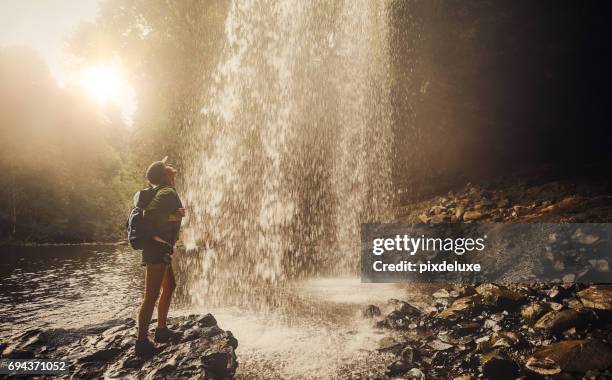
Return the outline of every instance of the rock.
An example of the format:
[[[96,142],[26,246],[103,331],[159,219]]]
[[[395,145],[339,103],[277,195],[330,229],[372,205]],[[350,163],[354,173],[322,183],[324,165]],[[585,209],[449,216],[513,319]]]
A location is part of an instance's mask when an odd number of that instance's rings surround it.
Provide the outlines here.
[[[526,363],[526,368],[531,371],[538,374],[543,375],[555,375],[560,373],[561,369],[559,365],[553,360],[549,358],[545,358],[539,359],[532,356]]]
[[[438,215],[442,214],[446,211],[446,207],[445,207],[441,205],[436,205],[431,208],[430,211],[431,214]]]
[[[463,297],[456,300],[447,308],[440,312],[437,316],[438,318],[447,319],[452,321],[479,313],[480,307],[480,296],[466,296],[468,297]]]
[[[435,225],[445,223],[450,222],[450,217],[446,215],[442,214],[436,214],[431,217],[429,221],[433,224]]]
[[[410,364],[405,361],[400,359],[395,361],[387,367],[386,375],[391,376],[395,376],[401,374],[405,372],[410,368]]]
[[[427,224],[430,220],[430,218],[425,214],[420,214],[418,217],[419,220],[423,223]]]
[[[484,378],[498,380],[515,380],[518,376],[520,367],[512,360],[502,357],[498,353],[494,352],[493,353],[481,356],[482,367],[482,371]]]
[[[548,332],[555,334],[560,333],[571,328],[582,328],[587,324],[582,314],[574,310],[566,309],[567,310],[555,311],[550,311],[538,320],[534,326],[535,328],[545,330]]]
[[[401,317],[410,316],[418,316],[421,314],[420,310],[406,302],[402,301],[399,301],[396,305],[394,310],[397,315]]]
[[[463,215],[463,220],[466,221],[476,221],[482,219],[485,215],[485,214],[479,211],[465,211],[465,212]]]
[[[581,228],[578,228],[574,233],[572,236],[572,240],[579,242],[580,244],[589,245],[593,244],[599,240],[599,237],[595,235],[584,233]]]
[[[413,364],[421,359],[421,355],[419,351],[411,347],[407,346],[402,350],[400,355],[401,357],[406,363]]]
[[[565,283],[571,283],[575,281],[576,279],[576,275],[571,273],[569,274],[567,274],[562,277],[562,282]]]
[[[601,370],[609,368],[612,364],[612,350],[607,344],[594,340],[570,340],[559,342],[551,345],[535,353],[533,357],[537,359],[548,359],[552,360],[564,371],[584,373],[589,370]]]
[[[514,332],[510,331],[497,331],[492,334],[490,340],[492,347],[496,348],[499,347],[514,347],[518,346],[521,342],[521,338]]]
[[[449,291],[443,288],[442,288],[433,293],[432,296],[435,298],[449,298],[450,296],[450,295]]]
[[[156,355],[148,359],[136,357],[134,351],[135,322],[131,319],[111,321],[80,329],[27,332],[10,339],[10,345],[18,348],[25,345],[30,358],[64,360],[72,363],[70,374],[57,376],[61,378],[142,378],[153,379],[176,378],[233,378],[238,365],[235,352],[237,341],[229,331],[224,331],[217,326],[214,317],[210,314],[203,316],[193,316],[168,319],[171,327],[177,331],[185,331],[183,339],[179,342],[157,345],[160,350]],[[21,351],[13,351],[11,357],[17,357]],[[190,339],[184,340],[185,335],[190,335]]]
[[[607,260],[603,259],[590,259],[592,260],[588,260],[589,264],[593,267],[593,269],[599,272],[606,273],[610,271],[609,264]]]
[[[517,309],[526,300],[525,296],[517,292],[491,284],[483,284],[476,288],[477,293],[482,296],[483,302],[487,305],[495,307],[499,309]]]
[[[580,299],[584,306],[588,308],[601,310],[612,311],[612,287],[603,285],[595,285],[581,291],[577,293]]]
[[[413,368],[404,375],[405,379],[410,380],[424,380],[426,379],[425,375],[421,370],[417,368]]]
[[[462,220],[465,212],[465,208],[461,206],[460,206],[455,209],[455,215],[454,215],[458,220]]]
[[[103,349],[93,353],[80,358],[78,362],[83,362],[87,363],[92,362],[109,362],[117,357],[121,354],[122,350],[118,348],[111,348],[107,349]]]
[[[529,305],[522,309],[521,315],[525,321],[529,324],[533,324],[547,311],[546,307],[539,303],[534,303]]]
[[[210,327],[218,325],[216,320],[212,314],[208,313],[197,320],[198,325],[202,327]]]
[[[459,323],[453,327],[453,331],[454,331],[456,335],[461,336],[472,334],[478,331],[482,326],[480,323],[474,322],[461,322]]]
[[[510,201],[507,199],[502,199],[497,203],[497,207],[502,208],[506,208],[510,205]]]
[[[375,305],[369,305],[362,311],[362,315],[367,318],[373,318],[381,315],[381,311],[379,307]]]
[[[453,347],[453,345],[444,342],[438,339],[428,343],[427,345],[436,351],[444,351],[449,349]]]
[[[202,363],[204,368],[208,371],[217,376],[213,377],[220,378],[226,378],[232,374],[231,358],[229,353],[223,352],[212,352],[208,353],[205,353],[201,358]]]

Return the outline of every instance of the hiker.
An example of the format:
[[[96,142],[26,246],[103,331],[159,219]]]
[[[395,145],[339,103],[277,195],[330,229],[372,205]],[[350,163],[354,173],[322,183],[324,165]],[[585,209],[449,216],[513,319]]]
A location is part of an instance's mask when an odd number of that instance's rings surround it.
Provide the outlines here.
[[[146,267],[144,299],[140,308],[138,318],[138,335],[135,349],[138,356],[148,356],[157,353],[156,347],[148,338],[148,329],[156,302],[159,298],[157,309],[157,324],[154,340],[159,343],[164,343],[175,340],[180,334],[169,330],[166,324],[172,294],[176,284],[171,262],[174,245],[178,237],[181,221],[185,214],[185,210],[174,186],[177,170],[166,163],[167,157],[162,160],[153,163],[147,168],[146,177],[150,185],[149,189],[152,198],[146,206],[142,206],[143,211],[142,218],[150,233],[142,243],[142,265]]]

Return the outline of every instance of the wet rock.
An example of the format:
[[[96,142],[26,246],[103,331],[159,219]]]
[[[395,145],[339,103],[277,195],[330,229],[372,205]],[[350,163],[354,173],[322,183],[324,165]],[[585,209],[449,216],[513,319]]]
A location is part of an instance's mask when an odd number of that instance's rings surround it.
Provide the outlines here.
[[[517,333],[510,331],[497,331],[492,334],[490,340],[491,345],[495,348],[504,347],[515,347],[521,344],[521,339]]]
[[[481,324],[477,322],[461,322],[459,323],[453,327],[453,330],[457,336],[463,336],[475,333],[476,332],[482,327],[482,324]]]
[[[586,320],[582,313],[569,309],[558,311],[552,311],[547,313],[537,321],[534,327],[555,334],[560,333],[571,328],[583,328],[586,324]]]
[[[208,313],[197,320],[198,325],[202,327],[210,327],[218,325],[216,320],[212,314]]]
[[[599,240],[598,236],[592,234],[584,233],[581,228],[580,228],[576,230],[572,236],[572,239],[580,243],[580,244],[589,245],[593,244]]]
[[[230,354],[226,352],[210,352],[204,354],[201,359],[203,366],[208,372],[212,373],[214,377],[219,378],[226,378],[231,375],[233,375],[232,360]]]
[[[522,309],[521,314],[522,318],[529,324],[533,324],[547,311],[547,307],[542,304],[538,303],[534,303],[529,305]]]
[[[409,346],[404,348],[401,352],[400,356],[406,363],[413,364],[421,359],[421,355],[419,351]]]
[[[610,271],[609,264],[607,260],[603,259],[590,259],[592,260],[588,260],[589,264],[591,265],[593,269],[599,272],[606,273]]]
[[[429,347],[436,351],[443,351],[448,350],[454,346],[452,345],[444,342],[438,339],[428,343]]]
[[[103,349],[82,357],[79,360],[79,362],[86,362],[84,363],[93,362],[108,362],[114,359],[120,355],[122,351],[118,348],[110,348],[108,349]]]
[[[487,305],[500,309],[516,309],[526,300],[525,296],[517,292],[491,284],[483,284],[476,288],[477,293],[482,296],[483,302]]]
[[[450,298],[451,296],[448,290],[442,288],[433,293],[432,296],[435,298]]]
[[[418,316],[421,314],[420,310],[406,302],[402,301],[400,301],[395,305],[394,312],[401,317],[410,316]]]
[[[435,214],[437,215],[433,215],[430,219],[430,222],[435,225],[445,223],[447,223],[451,221],[451,217],[443,214]]]
[[[481,356],[482,367],[482,371],[484,378],[489,379],[502,380],[509,379],[513,380],[517,378],[520,368],[513,360],[501,356],[496,352]]]
[[[373,318],[381,315],[381,311],[379,307],[375,305],[369,305],[362,311],[362,315],[367,318]]]
[[[177,378],[209,378],[218,379],[233,378],[238,365],[234,351],[237,346],[237,341],[229,331],[224,331],[217,326],[214,317],[210,314],[203,316],[192,316],[169,319],[170,325],[177,331],[185,331],[183,341],[157,346],[161,351],[149,359],[135,357],[134,346],[135,324],[133,320],[122,320],[105,322],[101,324],[80,329],[27,332],[17,335],[9,340],[11,347],[16,347],[10,353],[12,357],[19,356],[19,347],[26,347],[30,357],[64,360],[73,363],[70,373],[59,378],[141,378],[154,379]],[[185,335],[190,335],[189,339],[185,340]],[[4,358],[7,353],[6,348],[3,353]]]
[[[474,210],[475,211],[465,211],[465,213],[463,215],[463,220],[466,221],[476,221],[481,219],[486,215],[482,212],[478,211]]]
[[[395,376],[403,373],[407,371],[411,367],[410,364],[405,361],[400,359],[395,361],[387,367],[386,375],[391,376]]]
[[[540,359],[533,357],[528,359],[525,366],[530,371],[540,375],[555,375],[560,373],[561,369],[559,365],[553,360],[549,358],[542,358]]]
[[[481,307],[481,300],[479,296],[466,296],[468,297],[463,297],[456,300],[447,308],[440,312],[437,316],[439,318],[446,319],[452,321],[468,317],[475,314],[479,314]]]
[[[612,349],[606,344],[602,342],[594,340],[569,340],[559,342],[551,345],[535,353],[533,357],[537,359],[548,359],[552,360],[564,371],[584,373],[589,370],[600,370],[609,368],[612,364]]]
[[[410,380],[425,380],[426,378],[425,374],[418,368],[413,368],[404,375],[405,379]]]
[[[597,286],[592,286],[577,293],[580,299],[584,306],[588,308],[601,310],[612,311],[612,287],[603,285],[595,285]]]

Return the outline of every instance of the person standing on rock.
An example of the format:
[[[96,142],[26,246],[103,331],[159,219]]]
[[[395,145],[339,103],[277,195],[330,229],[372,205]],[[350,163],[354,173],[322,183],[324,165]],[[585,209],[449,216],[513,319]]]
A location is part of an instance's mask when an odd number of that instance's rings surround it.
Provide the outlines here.
[[[144,209],[143,219],[153,235],[144,245],[142,252],[142,262],[146,269],[144,298],[138,314],[138,335],[135,348],[137,356],[150,356],[157,352],[156,346],[148,339],[148,330],[155,304],[159,298],[157,309],[158,317],[154,340],[159,343],[165,343],[176,339],[179,334],[168,329],[166,325],[167,317],[173,291],[176,285],[171,262],[174,245],[178,238],[181,221],[185,214],[185,210],[174,186],[177,169],[166,163],[167,157],[162,160],[153,163],[147,168],[146,177],[155,193],[154,197]]]

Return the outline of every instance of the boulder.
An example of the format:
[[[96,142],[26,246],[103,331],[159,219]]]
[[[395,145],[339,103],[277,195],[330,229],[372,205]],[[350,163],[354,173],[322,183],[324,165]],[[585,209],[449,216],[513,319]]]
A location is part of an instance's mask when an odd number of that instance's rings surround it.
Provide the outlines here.
[[[609,368],[612,364],[612,350],[609,345],[599,341],[598,340],[574,340],[562,341],[551,345],[536,352],[533,357],[537,359],[549,359],[555,362],[561,370],[566,371],[583,373],[590,370],[600,370]]]
[[[514,380],[518,377],[519,367],[513,360],[503,357],[497,352],[493,352],[481,356],[482,373],[485,379],[505,380]]]
[[[476,291],[482,298],[484,304],[499,309],[508,310],[512,310],[516,309],[525,302],[526,298],[525,296],[517,292],[492,284],[484,284],[477,287]]]
[[[479,211],[473,210],[475,211],[465,211],[463,214],[463,220],[466,221],[476,221],[481,219],[485,217],[485,214]]]
[[[612,286],[600,285],[595,285],[597,286],[592,286],[577,293],[581,301],[585,307],[599,310],[612,311]]]
[[[543,304],[539,303],[534,303],[529,305],[522,309],[521,315],[526,322],[531,325],[535,323],[547,310],[547,309]]]
[[[453,302],[450,306],[440,312],[437,316],[438,318],[450,320],[452,321],[467,317],[479,313],[481,306],[481,298],[475,295],[474,296],[470,296],[459,298]]]
[[[564,309],[566,310],[555,311],[551,311],[547,313],[537,321],[534,328],[544,330],[550,333],[557,334],[572,328],[583,328],[586,324],[586,320],[583,315],[583,314],[571,309]]]
[[[3,358],[48,358],[56,360],[64,360],[72,363],[70,373],[57,378],[138,378],[155,379],[178,378],[209,378],[220,379],[233,378],[238,365],[235,352],[238,342],[230,331],[225,331],[218,327],[213,316],[208,314],[204,316],[193,315],[188,317],[170,318],[169,323],[173,330],[184,332],[181,341],[158,345],[159,352],[150,358],[136,357],[134,348],[136,328],[133,320],[116,320],[82,328],[69,330],[27,331],[10,338],[9,343],[2,353]]]
[[[369,305],[362,311],[362,315],[367,318],[373,318],[381,315],[381,311],[379,307],[375,305]]]

